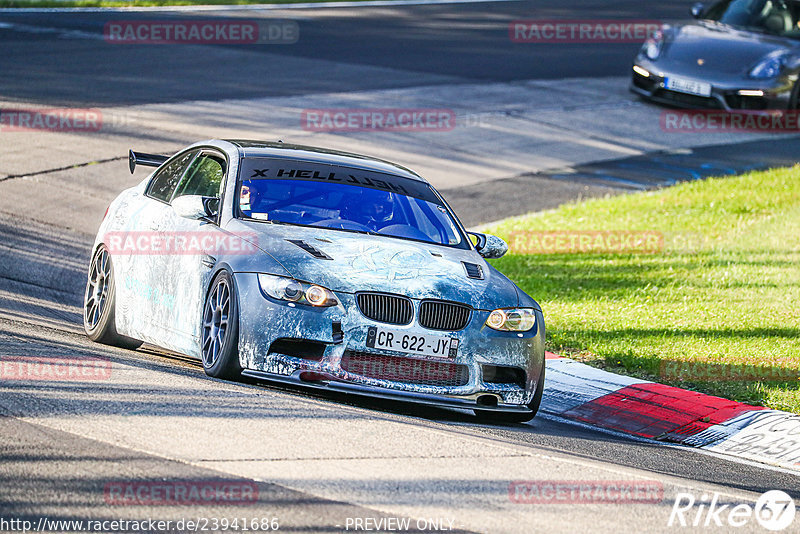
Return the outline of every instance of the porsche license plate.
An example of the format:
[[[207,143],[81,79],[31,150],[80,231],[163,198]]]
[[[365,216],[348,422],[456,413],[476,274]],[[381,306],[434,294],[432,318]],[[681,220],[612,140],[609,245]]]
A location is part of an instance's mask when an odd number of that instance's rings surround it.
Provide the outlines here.
[[[428,334],[374,327],[369,327],[367,335],[367,346],[371,348],[389,350],[433,358],[452,359],[456,357],[458,346],[458,339],[452,337]]]
[[[667,77],[664,82],[666,88],[674,91],[706,97],[711,96],[711,84],[678,77]]]

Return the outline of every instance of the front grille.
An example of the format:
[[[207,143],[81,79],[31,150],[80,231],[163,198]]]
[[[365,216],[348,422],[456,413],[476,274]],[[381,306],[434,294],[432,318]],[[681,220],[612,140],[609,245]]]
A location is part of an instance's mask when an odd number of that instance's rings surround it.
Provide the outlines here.
[[[654,96],[669,100],[680,104],[687,105],[698,108],[715,109],[722,109],[720,102],[714,98],[688,94],[678,92],[665,89],[661,89],[656,92]]]
[[[454,331],[463,329],[469,321],[472,309],[466,305],[452,302],[431,300],[427,300],[420,303],[419,320],[420,325],[429,329]]]
[[[733,109],[754,110],[767,110],[768,102],[764,97],[745,96],[730,94],[725,96],[725,99],[728,106]]]
[[[369,378],[406,383],[445,387],[453,387],[466,385],[469,380],[469,370],[467,366],[448,362],[430,361],[348,350],[344,354],[341,364],[342,369],[350,373]]]
[[[357,304],[362,314],[369,318],[379,322],[401,325],[409,324],[413,317],[413,306],[410,299],[401,296],[379,293],[359,293],[357,296]]]

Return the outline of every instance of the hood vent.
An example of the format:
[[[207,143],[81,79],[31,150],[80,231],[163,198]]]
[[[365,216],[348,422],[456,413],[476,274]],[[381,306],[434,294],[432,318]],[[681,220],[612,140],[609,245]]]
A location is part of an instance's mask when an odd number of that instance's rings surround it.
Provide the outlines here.
[[[307,252],[316,258],[320,259],[329,260],[333,260],[333,258],[329,256],[320,250],[302,240],[287,240],[287,241],[299,247]]]
[[[484,275],[482,267],[480,265],[461,261],[466,271],[468,278],[475,279],[484,279]]]

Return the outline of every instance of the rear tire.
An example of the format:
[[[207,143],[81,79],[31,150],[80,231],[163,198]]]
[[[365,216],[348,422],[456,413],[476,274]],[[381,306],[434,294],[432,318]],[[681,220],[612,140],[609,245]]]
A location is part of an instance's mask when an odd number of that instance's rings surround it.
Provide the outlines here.
[[[83,315],[84,329],[88,337],[95,342],[133,350],[142,345],[141,341],[117,334],[115,323],[115,288],[113,268],[111,256],[105,247],[101,246],[95,253],[90,266],[84,300]]]
[[[496,423],[523,423],[532,420],[538,412],[543,396],[545,373],[545,362],[543,361],[539,379],[534,393],[534,397],[528,405],[530,412],[523,413],[507,412],[500,412],[478,409],[474,410],[476,416],[483,422]]]
[[[238,306],[235,289],[230,274],[226,271],[222,271],[214,279],[209,289],[203,309],[201,340],[201,357],[204,369],[207,375],[217,378],[235,380],[240,377],[242,368],[239,363],[238,352]]]

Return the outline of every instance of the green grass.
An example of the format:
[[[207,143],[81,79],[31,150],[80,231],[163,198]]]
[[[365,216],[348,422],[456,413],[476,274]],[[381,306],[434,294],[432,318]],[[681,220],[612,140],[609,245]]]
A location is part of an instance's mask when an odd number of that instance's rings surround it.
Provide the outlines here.
[[[552,211],[504,220],[489,231],[508,239],[516,232],[578,230],[640,230],[662,232],[665,248],[654,254],[622,253],[520,254],[512,252],[492,263],[541,303],[545,314],[549,349],[611,371],[650,379],[744,402],[800,413],[800,245],[800,166],[730,177],[703,180],[656,191],[569,204]],[[713,377],[734,372],[777,379],[773,380],[720,380]],[[673,366],[693,361],[691,369],[681,376],[663,374],[663,365]],[[713,372],[710,379],[700,372]]]
[[[241,5],[264,4],[287,4],[311,2],[324,2],[337,0],[128,0],[65,0],[61,1],[55,0],[0,0],[0,8],[19,8],[98,7],[109,7],[113,8],[124,7],[180,6],[205,5]]]

